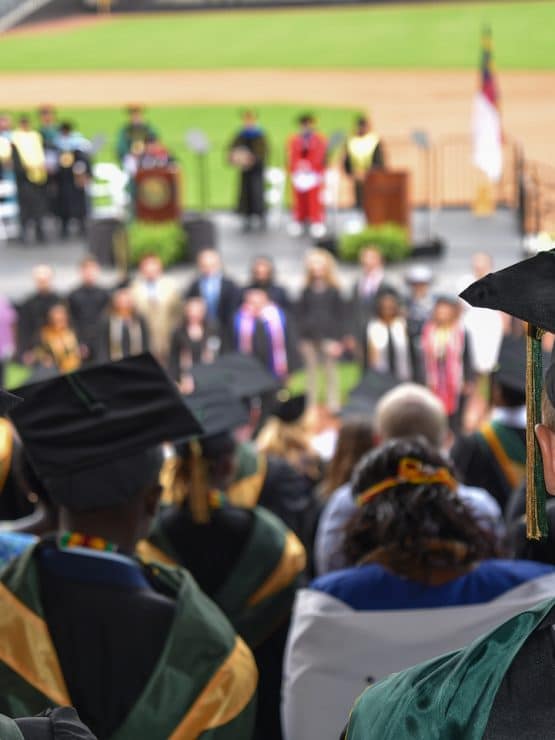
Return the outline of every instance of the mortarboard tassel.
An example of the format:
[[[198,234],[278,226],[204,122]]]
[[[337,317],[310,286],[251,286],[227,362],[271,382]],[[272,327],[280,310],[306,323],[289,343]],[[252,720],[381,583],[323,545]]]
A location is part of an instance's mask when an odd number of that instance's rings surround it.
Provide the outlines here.
[[[526,389],[527,405],[527,469],[526,492],[526,505],[527,539],[539,540],[547,536],[547,520],[545,508],[546,502],[546,492],[540,451],[535,432],[535,425],[541,421],[541,398],[543,379],[542,338],[544,331],[529,324],[527,335]]]
[[[189,505],[193,521],[198,524],[207,524],[210,520],[210,513],[209,494],[205,464],[203,457],[201,444],[198,440],[194,440],[189,443],[191,454],[190,482],[189,491]]]

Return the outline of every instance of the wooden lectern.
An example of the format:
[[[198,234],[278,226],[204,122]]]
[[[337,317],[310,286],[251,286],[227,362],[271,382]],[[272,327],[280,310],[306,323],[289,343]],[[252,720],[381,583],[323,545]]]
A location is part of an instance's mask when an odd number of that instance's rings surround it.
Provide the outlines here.
[[[136,208],[136,216],[138,220],[154,222],[160,222],[179,219],[181,215],[180,190],[180,172],[175,166],[166,167],[139,169],[135,178]]]
[[[406,227],[410,232],[409,181],[409,173],[405,171],[393,171],[376,169],[368,171],[364,185],[364,210],[368,223],[372,225],[379,225],[385,223],[393,223]]]

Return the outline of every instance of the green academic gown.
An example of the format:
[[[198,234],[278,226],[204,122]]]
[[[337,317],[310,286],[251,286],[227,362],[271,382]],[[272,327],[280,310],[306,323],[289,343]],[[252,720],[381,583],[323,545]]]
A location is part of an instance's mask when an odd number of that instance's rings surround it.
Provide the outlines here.
[[[509,722],[500,735],[489,726],[500,688],[504,687],[522,650],[526,652],[531,640],[546,623],[550,626],[554,620],[555,598],[518,615],[463,649],[432,660],[387,678],[364,692],[354,706],[347,730],[347,740],[407,740],[417,738],[429,740],[481,740],[485,738],[535,738],[548,736],[519,728],[515,732]],[[533,728],[535,697],[530,697],[521,711],[523,724]],[[535,676],[531,673],[519,678],[531,682]],[[503,713],[503,707],[497,706],[495,713]],[[553,663],[551,651],[546,661]],[[531,663],[530,672],[536,670]]]
[[[3,740],[24,740],[23,736],[16,723],[12,720],[7,717],[0,715],[0,737]]]
[[[203,740],[233,740],[251,737],[254,720],[257,674],[252,655],[242,640],[238,638],[223,615],[204,595],[185,571],[144,565],[148,580],[156,590],[176,600],[175,615],[156,666],[138,699],[109,740],[137,740],[142,737],[151,740],[190,740],[201,736]],[[39,569],[35,555],[40,544],[28,551],[0,574],[0,711],[12,716],[35,715],[47,706],[67,706],[72,704],[59,659],[46,622],[40,595]],[[145,625],[145,640],[149,631]]]
[[[296,591],[299,585],[299,578],[305,567],[306,561],[304,548],[294,533],[287,529],[275,515],[259,506],[252,510],[253,522],[248,538],[238,560],[216,592],[208,594],[229,619],[236,630],[251,648],[255,648],[271,635],[274,630],[288,620]],[[139,543],[138,554],[144,562],[161,562],[171,565],[179,564],[180,558],[158,521],[150,532],[148,542]]]

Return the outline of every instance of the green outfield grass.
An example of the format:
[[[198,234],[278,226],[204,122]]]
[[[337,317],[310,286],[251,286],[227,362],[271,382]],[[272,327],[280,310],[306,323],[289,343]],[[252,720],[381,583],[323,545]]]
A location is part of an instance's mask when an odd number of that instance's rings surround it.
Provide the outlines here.
[[[147,120],[154,126],[161,138],[181,164],[185,175],[184,200],[189,207],[195,208],[199,205],[198,164],[196,156],[186,148],[184,141],[186,131],[190,129],[201,129],[206,132],[212,147],[207,159],[209,183],[209,207],[214,208],[230,208],[235,204],[237,173],[226,161],[226,151],[234,132],[240,124],[238,107],[234,106],[172,106],[166,107],[152,107],[146,111]],[[88,138],[100,134],[106,137],[105,145],[96,157],[97,161],[114,161],[117,133],[125,120],[124,111],[112,108],[59,109],[59,120],[68,119]],[[299,107],[282,105],[257,106],[261,121],[270,139],[272,165],[283,166],[285,142],[288,135],[294,131],[296,118],[301,111]],[[312,108],[318,118],[321,130],[329,135],[338,130],[347,131],[351,128],[356,111],[343,108]],[[22,111],[13,111],[14,118]]]
[[[497,63],[504,69],[555,69],[555,54],[553,50],[553,29],[555,25],[555,2],[530,0],[526,2],[498,2],[443,5],[309,9],[163,15],[143,17],[119,17],[109,23],[35,36],[5,36],[0,39],[0,71],[124,69],[216,69],[225,67],[246,68],[472,68],[476,65],[478,38],[482,25],[489,22],[494,30]]]

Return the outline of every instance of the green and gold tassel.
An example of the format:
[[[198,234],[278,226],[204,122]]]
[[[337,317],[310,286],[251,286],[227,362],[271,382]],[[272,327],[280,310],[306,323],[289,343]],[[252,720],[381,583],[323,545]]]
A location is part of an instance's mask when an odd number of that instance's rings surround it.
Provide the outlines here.
[[[546,493],[540,450],[535,433],[536,424],[541,421],[541,399],[543,380],[542,338],[544,331],[528,324],[527,342],[526,385],[527,409],[527,459],[526,504],[527,538],[533,540],[539,540],[547,536]]]

